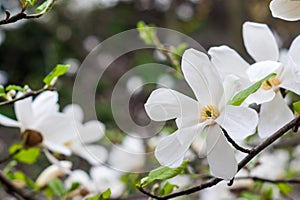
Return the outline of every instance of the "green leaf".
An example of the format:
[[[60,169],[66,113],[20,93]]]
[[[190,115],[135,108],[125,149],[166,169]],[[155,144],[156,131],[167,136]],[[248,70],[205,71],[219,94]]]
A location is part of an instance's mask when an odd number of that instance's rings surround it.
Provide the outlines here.
[[[300,114],[300,101],[293,103],[293,109],[296,114]]]
[[[23,182],[29,187],[33,189],[36,189],[37,187],[34,181],[32,180],[28,177],[21,171],[18,171],[14,173],[12,179],[14,180],[18,180]]]
[[[111,191],[109,187],[107,190],[101,193],[100,198],[105,199],[109,199],[111,195]]]
[[[2,97],[6,98],[6,95],[5,90],[3,85],[0,85],[0,97]]]
[[[70,66],[71,65],[64,65],[58,64],[43,80],[43,81],[47,86],[51,86],[55,84],[57,78],[60,76],[64,75],[68,70]]]
[[[10,85],[6,87],[5,90],[7,91],[14,90],[22,92],[25,92],[25,89],[23,87],[16,85]]]
[[[36,0],[22,0],[27,6],[28,4],[32,6],[34,6],[36,2]]]
[[[250,95],[256,92],[261,86],[263,82],[270,79],[271,78],[276,76],[276,73],[272,73],[267,76],[259,81],[255,83],[246,89],[241,91],[234,96],[231,100],[229,104],[232,105],[237,106],[241,105],[246,98]]]
[[[80,188],[81,183],[77,182],[73,182],[71,186],[67,191],[66,193],[70,193],[77,189],[79,186]]]
[[[160,195],[167,195],[173,192],[174,188],[179,188],[179,186],[177,185],[172,184],[168,182],[167,181],[165,185],[164,183],[164,185],[160,192]]]
[[[36,11],[40,13],[42,13],[46,12],[51,8],[55,1],[56,0],[47,0],[45,1],[44,1],[41,5],[36,8]]]
[[[176,176],[184,171],[189,161],[187,160],[185,160],[179,167],[175,168],[171,168],[164,166],[162,166],[158,168],[151,171],[150,172],[148,176],[142,179],[140,184],[143,188],[144,187],[157,180],[166,180]]]
[[[62,196],[66,193],[66,189],[65,189],[64,185],[60,179],[55,178],[53,179],[50,181],[49,180],[48,187],[51,189],[55,195]]]
[[[155,45],[155,41],[156,35],[155,27],[152,27],[147,25],[142,21],[141,21],[137,23],[137,30],[138,28],[140,38],[147,44],[150,45]]]
[[[36,147],[35,147],[24,149],[22,145],[20,144],[15,144],[11,146],[9,150],[10,154],[16,154],[12,157],[16,160],[20,162],[28,164],[32,164],[35,163],[38,158],[40,154],[40,149]]]
[[[289,185],[285,183],[279,183],[277,184],[278,188],[282,194],[286,196],[290,194],[292,191],[292,187]]]
[[[254,194],[250,192],[242,192],[241,194],[241,198],[242,197],[248,200],[262,200],[262,199],[260,195]]]
[[[86,198],[86,200],[101,200],[100,197],[100,195],[96,195],[91,197]]]

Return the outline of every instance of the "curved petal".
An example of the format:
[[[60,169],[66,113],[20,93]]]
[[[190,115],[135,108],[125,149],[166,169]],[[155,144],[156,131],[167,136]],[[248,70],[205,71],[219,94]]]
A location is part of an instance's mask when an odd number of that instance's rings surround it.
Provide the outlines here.
[[[45,91],[37,96],[34,100],[32,104],[32,106],[33,112],[35,117],[38,118],[44,114],[48,112],[57,112],[59,107],[57,103],[58,101],[58,93],[55,91]]]
[[[272,32],[267,25],[258,23],[250,22],[245,22],[243,25],[243,37],[245,46],[247,51],[252,57],[255,61],[261,61],[268,60],[277,61],[279,58],[279,50],[274,36]]]
[[[183,161],[185,154],[189,148],[194,139],[196,133],[197,132],[193,131],[191,133],[189,128],[185,128],[187,129],[178,130],[172,134],[165,137],[160,141],[155,150],[155,156],[161,165],[170,167],[174,168],[180,166],[180,165]],[[182,134],[186,133],[187,137],[185,137],[184,141],[180,141],[179,142],[177,134],[180,130],[181,134]]]
[[[223,94],[223,87],[219,75],[210,61],[207,55],[201,52],[194,49],[189,49],[184,52],[182,59],[182,69],[185,79],[192,89],[195,95],[199,102],[203,105],[217,105],[221,99]]]
[[[284,88],[293,92],[299,95],[300,95],[300,65],[298,66],[296,66],[296,65],[290,57],[288,57],[287,62],[285,65],[284,70],[281,77],[280,78],[281,82],[280,87]]]
[[[83,122],[84,116],[83,110],[82,109],[80,105],[76,104],[70,104],[66,106],[65,106],[63,110],[63,114],[64,112],[70,119],[74,119],[77,122]]]
[[[80,139],[79,137],[80,142],[87,143],[91,143],[99,141],[103,136],[105,132],[105,125],[99,121],[96,120],[92,120],[87,122],[81,127],[83,128],[79,131]]]
[[[298,67],[299,69],[300,67],[300,58],[299,54],[300,50],[300,35],[298,35],[293,41],[289,49],[288,54],[290,56],[291,56],[293,60]],[[300,8],[299,10],[299,16],[300,14]]]
[[[294,118],[292,111],[289,108],[282,97],[279,91],[275,96],[273,100],[267,103],[265,103],[261,105],[260,114],[260,120],[258,126],[258,133],[261,138],[263,138],[267,137],[271,135],[281,128],[282,126],[286,124]]]
[[[215,65],[221,76],[222,76],[224,80],[226,76],[231,75],[235,75],[242,78],[247,79],[248,79],[248,75],[247,75],[246,71],[250,65],[234,50],[233,49],[228,47],[228,46],[223,45],[218,47],[213,47],[209,49],[208,54],[211,55],[211,62]]]
[[[74,148],[72,148],[73,152],[79,156],[86,160],[92,165],[94,165],[103,164],[106,160],[108,156],[108,154],[107,150],[103,147],[99,145],[88,145],[84,146],[77,146]]]
[[[5,116],[0,114],[0,124],[4,126],[13,127],[20,127],[21,125],[18,121],[11,119]]]
[[[233,150],[222,133],[222,131],[218,125],[214,125],[212,126],[208,126],[206,132],[207,157],[210,169],[212,175],[222,179],[229,180],[233,178],[237,172],[238,167],[236,159],[234,155],[234,151]]]
[[[249,78],[252,82],[256,82],[264,78],[268,75],[272,73],[277,73],[279,76],[283,68],[282,64],[278,62],[272,61],[261,61],[263,62],[258,62],[250,66],[247,71]]]
[[[81,170],[73,170],[69,176],[68,176],[64,182],[67,188],[70,188],[72,185],[72,183],[78,182],[85,187],[89,189],[90,189],[90,186],[93,185],[91,180],[89,176],[85,171]]]
[[[247,107],[233,106],[227,105],[224,110],[221,114],[215,121],[222,127],[226,130],[230,137],[234,139],[235,140],[242,140],[254,133],[255,133],[257,124],[258,124],[258,116],[256,112],[252,109]]]
[[[274,97],[275,96],[275,92],[271,89],[269,90],[265,90],[261,88],[259,89],[254,93],[248,96],[245,101],[248,105],[253,103],[260,104],[271,101]]]
[[[18,101],[14,103],[15,109],[15,113],[17,118],[21,125],[21,131],[23,131],[26,129],[34,128],[32,126],[34,123],[36,119],[34,118],[32,106],[32,97],[29,97],[22,100]]]
[[[290,21],[295,21],[300,19],[300,2],[295,0],[273,0],[270,4],[270,9],[272,13],[272,16],[278,18]]]
[[[71,150],[67,147],[63,145],[65,144],[57,143],[56,143],[52,141],[48,140],[44,140],[43,143],[47,148],[48,149],[54,152],[60,153],[64,155],[69,156],[71,155]]]
[[[163,121],[184,116],[194,116],[195,118],[199,116],[200,109],[198,107],[198,103],[194,100],[193,99],[173,90],[164,88],[160,88],[152,92],[147,101],[145,104],[145,110],[152,120],[159,121]]]

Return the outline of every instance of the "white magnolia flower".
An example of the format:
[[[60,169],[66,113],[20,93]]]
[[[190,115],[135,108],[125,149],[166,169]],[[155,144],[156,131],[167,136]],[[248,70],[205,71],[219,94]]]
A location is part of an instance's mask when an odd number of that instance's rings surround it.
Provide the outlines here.
[[[74,136],[64,143],[66,147],[70,149],[73,153],[87,160],[90,164],[95,165],[105,162],[107,158],[107,150],[103,147],[97,144],[91,144],[99,141],[104,135],[105,131],[105,125],[99,121],[95,120],[92,120],[82,124],[83,120],[83,112],[80,106],[75,104],[72,104],[65,107],[63,111],[68,117],[72,123],[75,130],[74,130],[76,134]]]
[[[114,170],[104,166],[99,166],[95,167],[92,167],[90,171],[90,177],[85,171],[81,170],[74,170],[68,177],[65,181],[65,184],[68,189],[71,186],[73,182],[77,182],[81,183],[81,188],[79,189],[84,189],[86,194],[95,194],[103,192],[109,188],[110,188],[111,192],[111,196],[112,198],[116,198],[122,195],[123,192],[125,187],[124,183],[122,183],[120,179],[122,174]]]
[[[246,48],[248,52],[257,63],[250,65],[241,58],[238,53],[226,46],[216,47],[211,48],[209,52],[212,57],[212,61],[217,68],[224,77],[231,76],[238,77],[239,81],[243,83],[241,89],[245,89],[249,83],[253,84],[271,73],[277,73],[276,77],[271,78],[263,83],[261,88],[256,92],[248,97],[245,101],[248,104],[255,103],[262,104],[260,114],[260,121],[258,127],[258,133],[260,137],[264,138],[269,136],[292,119],[293,119],[293,114],[284,101],[279,91],[279,88],[283,88],[292,91],[297,94],[300,94],[300,60],[298,54],[300,50],[300,36],[294,39],[284,59],[279,62],[280,57],[279,50],[275,37],[267,25],[250,22],[246,22],[243,26],[243,37]],[[248,75],[248,84],[245,80]]]
[[[114,145],[112,149],[109,158],[109,164],[115,169],[126,172],[130,172],[141,169],[145,162],[145,148],[142,139],[131,137],[126,137],[123,141],[121,145]]]
[[[207,55],[194,49],[189,49],[183,54],[182,65],[182,70],[185,78],[195,94],[197,101],[171,89],[161,88],[152,92],[145,105],[146,111],[150,118],[156,121],[162,121],[176,118],[176,123],[178,127],[177,131],[161,140],[155,151],[155,155],[161,165],[172,167],[176,167],[181,164],[187,151],[192,143],[195,137],[203,131],[206,132],[207,157],[211,172],[214,176],[226,179],[231,179],[237,171],[237,164],[233,150],[227,141],[220,127],[222,126],[234,140],[241,140],[254,133],[258,120],[257,113],[250,108],[227,105],[224,99],[224,89],[220,79],[209,59]]]
[[[295,21],[300,19],[300,1],[296,0],[272,0],[270,4],[270,9],[272,13],[272,16],[278,18],[289,21]]]
[[[48,167],[44,170],[42,172],[38,177],[36,181],[36,183],[39,187],[43,187],[47,185],[52,179],[60,177],[66,175],[66,171],[68,171],[70,170],[72,166],[72,162],[68,161],[59,161],[59,166],[55,164],[53,164]]]
[[[26,140],[26,145],[31,146],[35,146],[40,145],[44,146],[53,151],[67,155],[71,154],[70,150],[64,146],[64,143],[71,139],[74,135],[74,131],[72,125],[64,114],[58,112],[58,96],[57,92],[50,91],[46,91],[37,96],[33,101],[31,96],[21,100],[14,103],[14,107],[17,121],[9,118],[3,115],[0,115],[0,124],[10,127],[19,127],[21,132],[22,139]]]

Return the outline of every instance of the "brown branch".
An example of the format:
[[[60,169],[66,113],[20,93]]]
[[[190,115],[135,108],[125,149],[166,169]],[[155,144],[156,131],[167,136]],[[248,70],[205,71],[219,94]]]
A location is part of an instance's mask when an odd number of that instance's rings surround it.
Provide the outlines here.
[[[22,189],[15,186],[6,178],[4,174],[0,171],[0,181],[8,194],[12,195],[14,197],[19,200],[39,200],[33,196],[35,195],[33,195],[23,190]]]
[[[244,177],[235,177],[235,180],[239,180],[250,179],[254,181],[259,181],[264,182],[277,184],[278,183],[296,184],[300,184],[300,179],[292,179],[288,180],[282,179],[277,179],[273,180],[260,177],[255,176],[251,177],[253,176],[246,176]]]
[[[224,135],[229,143],[231,143],[233,147],[234,147],[238,150],[245,153],[249,154],[251,151],[252,150],[247,149],[243,147],[242,147],[235,142],[229,135],[226,130],[222,127],[221,126],[222,132],[223,130]]]
[[[269,146],[291,129],[296,126],[300,119],[300,116],[297,116],[291,121],[285,125],[265,140],[259,145],[253,148],[247,156],[242,160],[238,163],[238,171],[242,169],[244,167],[256,156],[262,151]],[[217,184],[222,181],[224,180],[220,178],[213,178],[211,180],[194,187],[182,191],[167,195],[163,196],[158,196],[151,194],[151,197],[160,200],[165,200],[176,197],[191,194],[199,191],[213,186]],[[143,191],[144,194],[148,195],[150,193]],[[142,193],[141,188],[137,188],[141,191]]]

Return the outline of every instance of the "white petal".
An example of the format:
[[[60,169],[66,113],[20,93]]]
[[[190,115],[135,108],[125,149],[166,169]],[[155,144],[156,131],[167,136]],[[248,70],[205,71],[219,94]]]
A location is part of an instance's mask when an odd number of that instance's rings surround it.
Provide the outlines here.
[[[280,86],[281,87],[291,91],[299,95],[300,95],[300,65],[298,66],[295,64],[291,58],[292,57],[288,57],[287,62],[285,65],[284,70],[281,77],[280,78],[281,83]]]
[[[206,132],[207,157],[211,173],[213,175],[219,178],[229,180],[233,178],[237,172],[237,163],[233,150],[229,144],[228,143],[222,132],[222,131],[218,125],[214,125],[212,126],[208,126]]]
[[[89,189],[89,188],[92,183],[92,180],[91,182],[90,178],[86,172],[82,170],[74,170],[66,179],[64,182],[67,188],[69,188],[73,185],[71,184],[77,182],[82,183],[80,184],[88,189]]]
[[[300,2],[296,0],[273,0],[270,4],[270,9],[272,13],[272,16],[278,18],[290,21],[295,21],[300,19]]]
[[[0,124],[5,126],[12,127],[20,127],[21,125],[18,121],[11,119],[5,116],[0,114]]]
[[[260,114],[260,120],[258,126],[258,133],[261,138],[263,138],[267,137],[271,135],[281,128],[282,126],[286,124],[294,118],[292,117],[294,117],[292,112],[287,105],[279,92],[278,92],[273,100],[267,103],[265,103],[261,105]]]
[[[183,161],[185,154],[189,148],[194,139],[196,132],[192,131],[191,133],[187,127],[186,129],[178,130],[172,134],[165,137],[161,140],[155,150],[155,156],[161,165],[171,167],[178,167]],[[178,131],[180,131],[184,135],[183,131],[188,135],[184,141],[179,141],[177,135]]]
[[[245,46],[247,51],[252,57],[255,61],[261,61],[268,60],[277,61],[279,58],[279,50],[274,36],[272,32],[267,25],[258,23],[250,22],[245,22],[243,25],[243,37]]]
[[[47,148],[48,149],[54,152],[60,153],[67,156],[70,156],[72,152],[71,151],[70,149],[65,146],[63,145],[65,144],[58,144],[52,141],[48,140],[44,140],[43,143]]]
[[[243,89],[248,88],[246,87],[250,86],[250,81],[248,80],[242,79],[237,76],[233,75],[227,75],[223,82],[224,90],[224,94],[225,96],[224,101],[226,102],[222,104],[226,104],[235,94]]]
[[[99,141],[103,136],[105,132],[105,125],[99,121],[95,120],[93,120],[85,123],[82,128],[80,132],[79,130],[80,137],[80,141],[84,143],[91,143]]]
[[[89,162],[90,164],[94,165],[103,164],[106,160],[108,156],[108,154],[107,150],[103,147],[99,145],[88,145],[84,146],[78,146],[74,149],[71,150],[75,151],[73,152]]]
[[[261,61],[263,62],[258,62],[250,66],[247,71],[249,78],[252,82],[256,82],[264,78],[268,75],[272,73],[277,73],[277,75],[280,75],[281,72],[283,67],[281,63],[273,61]]]
[[[227,105],[224,110],[221,114],[215,121],[226,130],[230,137],[234,139],[235,140],[242,140],[254,133],[255,133],[257,124],[258,124],[258,117],[257,112],[252,109],[247,107],[233,106]]]
[[[34,113],[34,116],[37,118],[44,114],[48,112],[53,112],[58,111],[59,105],[58,107],[57,101],[58,103],[58,93],[55,91],[45,91],[37,96],[34,100],[32,104],[32,108]]]
[[[211,57],[211,61],[216,67],[223,79],[227,76],[230,75],[235,75],[239,77],[247,79],[248,77],[246,71],[249,66],[250,66],[236,51],[232,49],[227,46],[223,45],[224,46],[214,47],[210,48],[208,52]]]
[[[66,106],[65,106],[63,110],[64,113],[71,119],[73,119],[78,122],[83,122],[84,116],[84,114],[82,108],[81,109],[80,105],[76,104],[70,104]]]
[[[271,101],[274,97],[275,96],[275,92],[271,89],[269,90],[265,90],[261,88],[259,89],[254,93],[248,96],[245,101],[248,105],[253,103],[260,104]]]
[[[164,88],[160,88],[152,92],[147,101],[145,105],[145,108],[147,113],[150,117],[152,120],[159,121],[163,121],[183,116],[193,116],[198,117],[199,113],[198,103],[194,100],[193,99],[173,90]]]
[[[293,41],[288,52],[288,55],[291,56],[296,65],[300,68],[300,58],[299,54],[300,50],[300,35],[298,35]],[[299,16],[300,14],[300,7],[299,9]]]
[[[22,100],[18,101],[14,103],[16,116],[21,125],[21,130],[23,131],[26,129],[30,129],[34,123],[35,121],[32,108],[32,97],[29,97]]]
[[[182,70],[185,78],[188,83],[192,89],[195,95],[199,102],[203,105],[218,105],[222,97],[223,93],[223,89],[219,75],[206,54],[203,53],[194,49],[189,49],[184,52],[182,59]]]

